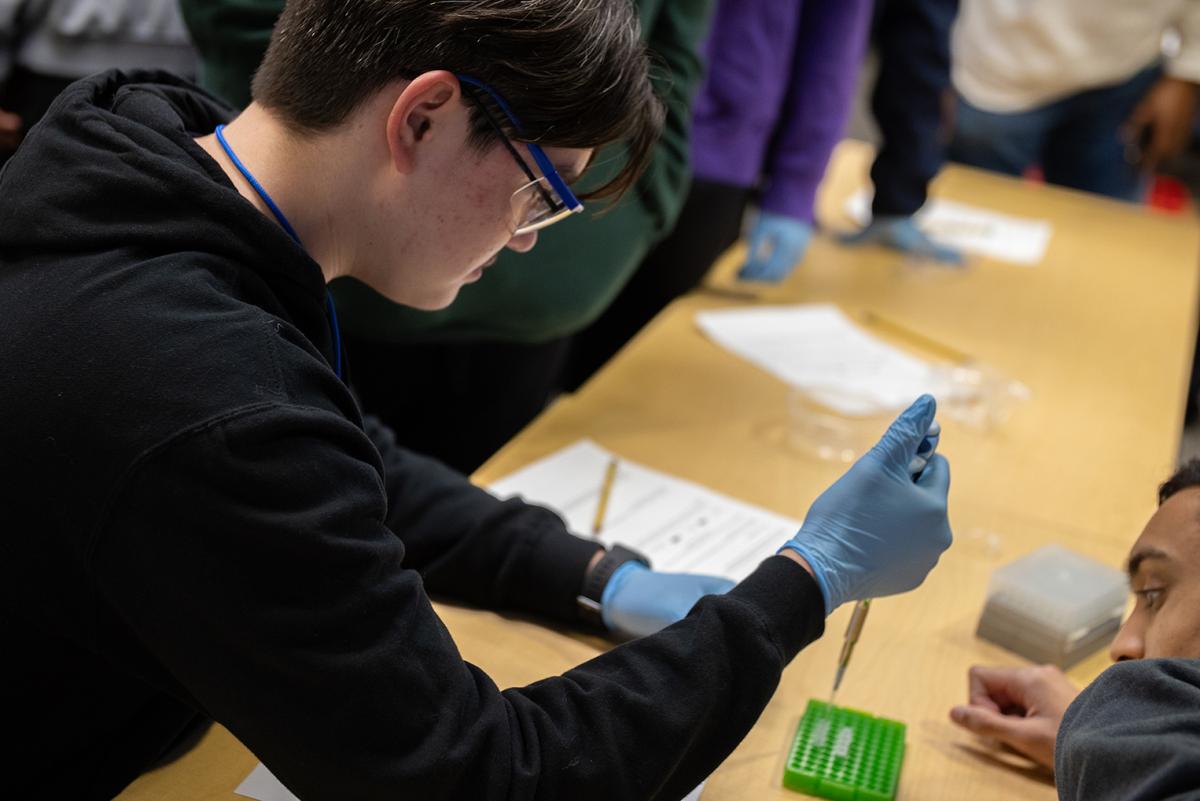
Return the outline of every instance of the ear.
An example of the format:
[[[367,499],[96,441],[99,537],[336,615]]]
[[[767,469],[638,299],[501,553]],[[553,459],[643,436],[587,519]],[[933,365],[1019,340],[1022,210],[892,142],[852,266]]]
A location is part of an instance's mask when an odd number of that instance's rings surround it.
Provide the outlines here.
[[[461,91],[458,80],[451,72],[442,70],[423,73],[406,84],[395,99],[388,115],[386,126],[387,140],[392,163],[399,172],[408,173],[415,168],[419,153],[430,142],[454,128],[455,115],[464,115],[466,110],[461,107]]]

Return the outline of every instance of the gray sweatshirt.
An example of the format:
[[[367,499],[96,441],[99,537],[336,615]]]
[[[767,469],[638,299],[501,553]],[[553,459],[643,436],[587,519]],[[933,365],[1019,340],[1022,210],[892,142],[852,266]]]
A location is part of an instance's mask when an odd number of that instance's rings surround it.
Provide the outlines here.
[[[195,76],[197,61],[176,0],[0,0],[0,86],[6,81],[15,65],[44,75],[74,79],[112,68],[158,68],[186,76]]]
[[[1060,801],[1179,801],[1200,798],[1200,659],[1147,659],[1118,663],[1107,670],[1070,705],[1061,723],[1056,748],[1056,780]]]

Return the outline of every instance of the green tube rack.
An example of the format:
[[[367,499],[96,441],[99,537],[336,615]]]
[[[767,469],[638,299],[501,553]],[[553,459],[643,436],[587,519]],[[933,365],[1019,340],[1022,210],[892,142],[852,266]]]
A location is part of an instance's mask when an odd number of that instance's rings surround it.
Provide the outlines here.
[[[811,699],[797,729],[784,771],[783,784],[789,789],[835,801],[891,801],[895,798],[904,755],[906,727],[904,723]]]

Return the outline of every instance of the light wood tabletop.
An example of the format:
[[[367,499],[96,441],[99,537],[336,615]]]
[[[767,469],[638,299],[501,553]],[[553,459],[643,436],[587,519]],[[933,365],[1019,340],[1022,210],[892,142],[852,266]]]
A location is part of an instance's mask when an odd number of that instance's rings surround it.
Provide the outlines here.
[[[1118,567],[1155,505],[1155,488],[1175,466],[1195,334],[1200,227],[1190,215],[1164,215],[1143,208],[951,166],[934,183],[933,194],[1020,217],[1048,220],[1054,227],[1045,262],[1029,268],[976,257],[960,271],[918,263],[887,250],[841,246],[831,233],[853,227],[842,210],[846,197],[867,183],[870,148],[846,141],[838,149],[819,198],[819,216],[826,233],[815,238],[803,264],[779,287],[733,284],[731,277],[744,254],[735,248],[718,264],[708,282],[740,296],[700,291],[673,304],[577,394],[560,399],[480,470],[475,479],[485,484],[585,436],[629,459],[796,518],[846,467],[796,449],[790,436],[789,391],[780,381],[709,342],[693,323],[697,310],[761,303],[834,302],[889,342],[930,358],[948,355],[924,340],[938,343],[1022,382],[1031,393],[1002,425],[986,431],[947,419],[939,448],[952,462],[951,518],[957,541],[919,590],[875,602],[837,702],[906,722],[907,748],[899,799],[1054,799],[1051,777],[979,742],[948,722],[948,708],[966,699],[966,670],[972,663],[1024,664],[1020,658],[973,636],[993,569],[1048,542],[1058,542]],[[825,637],[797,656],[755,729],[707,783],[703,801],[796,799],[780,785],[787,745],[809,698],[828,699],[848,607],[830,617]],[[501,687],[523,684],[564,670],[594,655],[604,642],[481,611],[438,605],[466,658],[488,670]],[[144,776],[119,796],[123,801],[227,799],[257,761],[221,727],[214,727],[197,748],[173,764]],[[1069,671],[1082,684],[1109,664],[1102,652]]]

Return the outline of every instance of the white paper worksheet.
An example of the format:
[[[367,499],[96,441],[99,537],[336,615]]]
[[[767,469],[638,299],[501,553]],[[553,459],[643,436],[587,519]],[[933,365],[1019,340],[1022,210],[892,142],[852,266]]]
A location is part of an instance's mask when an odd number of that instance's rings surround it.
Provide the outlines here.
[[[914,219],[920,229],[937,243],[1011,263],[1026,266],[1038,265],[1043,259],[1053,230],[1049,221],[1017,217],[945,199],[931,198],[924,208],[915,215]],[[861,190],[848,198],[844,210],[855,222],[865,226],[871,219],[870,207],[872,194],[869,190]]]
[[[241,784],[236,788],[235,793],[259,801],[300,801],[297,797],[293,794],[260,762]]]
[[[705,487],[620,459],[609,498],[604,524],[599,540],[606,545],[620,543],[646,554],[658,570],[715,574],[741,581],[797,531],[799,522],[726,496]],[[552,508],[564,517],[571,532],[581,536],[590,536],[603,479],[612,454],[590,440],[581,440],[491,485],[491,491],[500,496],[520,495],[527,501]]]
[[[802,304],[785,306],[758,306],[701,312],[696,315],[697,324],[706,335],[720,345],[806,392],[828,407],[848,416],[875,414],[905,407],[924,392],[944,393],[930,364],[882,341],[854,324],[838,307],[830,304]]]

